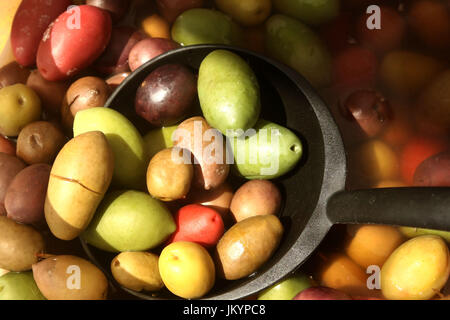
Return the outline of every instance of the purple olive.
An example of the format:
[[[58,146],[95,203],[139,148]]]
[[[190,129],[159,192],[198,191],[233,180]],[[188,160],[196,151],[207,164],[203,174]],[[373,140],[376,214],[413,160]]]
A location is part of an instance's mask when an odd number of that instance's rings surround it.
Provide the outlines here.
[[[158,126],[169,126],[175,124],[188,114],[196,96],[197,90],[197,83],[195,75],[187,68],[182,65],[176,64],[167,64],[156,69],[146,78],[139,88],[137,92],[135,104],[136,113],[153,125]]]

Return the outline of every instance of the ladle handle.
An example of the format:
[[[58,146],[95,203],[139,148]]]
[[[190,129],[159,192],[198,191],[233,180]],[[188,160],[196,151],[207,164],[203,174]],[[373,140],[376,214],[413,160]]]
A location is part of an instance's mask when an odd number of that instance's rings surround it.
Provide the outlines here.
[[[327,214],[332,223],[349,224],[377,224],[403,226],[450,231],[450,187],[409,187],[407,188],[387,188],[347,191],[340,192],[333,195],[329,200],[327,206]]]

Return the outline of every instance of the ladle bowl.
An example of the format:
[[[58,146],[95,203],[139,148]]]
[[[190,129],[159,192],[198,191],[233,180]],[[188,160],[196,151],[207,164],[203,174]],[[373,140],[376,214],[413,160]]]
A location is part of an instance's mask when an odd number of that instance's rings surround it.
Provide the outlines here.
[[[168,52],[151,60],[129,75],[111,96],[105,106],[119,111],[132,121],[143,135],[153,128],[144,120],[136,115],[134,105],[136,91],[146,77],[159,66],[170,63],[178,63],[197,70],[205,57],[214,50],[221,49],[229,50],[241,56],[250,66],[257,76],[261,89],[262,112],[260,117],[291,129],[301,138],[304,148],[303,160],[293,171],[275,181],[282,191],[284,202],[280,217],[285,230],[280,246],[272,257],[258,271],[246,278],[232,281],[217,280],[216,285],[203,299],[239,299],[255,294],[285,277],[302,265],[320,244],[334,223],[373,223],[450,230],[450,188],[405,188],[344,191],[346,176],[346,157],[343,143],[339,130],[326,105],[313,88],[300,74],[288,67],[269,58],[247,50],[223,45],[199,45],[185,47]],[[113,278],[110,271],[110,263],[114,255],[97,250],[82,241],[83,246],[90,259],[106,273],[115,286],[121,287]],[[122,289],[141,299],[173,299],[177,298],[166,290],[156,294],[137,292],[122,287]]]

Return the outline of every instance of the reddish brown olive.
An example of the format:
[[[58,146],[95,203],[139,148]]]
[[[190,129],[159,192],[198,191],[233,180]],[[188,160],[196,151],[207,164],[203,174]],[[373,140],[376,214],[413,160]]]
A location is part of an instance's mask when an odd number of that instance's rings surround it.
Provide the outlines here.
[[[116,89],[130,74],[130,72],[121,72],[123,73],[119,73],[112,76],[107,79],[106,78],[106,82],[110,87],[112,91]]]
[[[237,222],[241,221],[252,216],[269,214],[276,215],[280,211],[282,197],[279,190],[275,184],[267,180],[251,180],[242,185],[235,193],[230,204],[230,209],[234,218]]]
[[[342,115],[349,120],[356,120],[363,132],[365,132],[369,137],[373,137],[380,133],[385,128],[392,116],[391,108],[388,101],[379,93],[377,91],[369,90],[358,90],[350,95],[346,100],[344,104],[340,106]]]
[[[98,7],[107,11],[110,13],[113,21],[114,22],[120,21],[126,14],[127,13],[130,1],[128,0],[86,0],[86,4],[89,5]]]
[[[4,205],[4,201],[8,187],[16,175],[22,170],[26,167],[25,163],[18,158],[14,156],[4,153],[0,153],[0,216],[6,215],[6,211]]]
[[[0,136],[0,152],[15,156],[16,154],[16,145],[14,141],[8,139],[8,138],[1,135]]]
[[[41,75],[38,70],[33,70],[27,80],[26,85],[34,90],[38,95],[41,100],[44,110],[50,115],[59,115],[62,101],[66,92],[69,87],[70,83],[69,81],[49,81],[45,79]]]
[[[431,157],[422,162],[417,168],[414,175],[414,186],[439,187],[450,187],[450,150],[448,150]]]
[[[51,168],[48,164],[41,163],[29,166],[18,173],[12,181],[7,191],[5,198],[5,206],[8,218],[10,218],[20,223],[29,224],[38,223],[44,220],[44,205]]]
[[[138,42],[146,37],[142,32],[132,27],[126,26],[121,26],[113,28],[110,42],[100,58],[95,63],[95,69],[103,74],[110,75],[130,71],[128,61],[130,51]]]
[[[30,74],[30,71],[19,64],[14,61],[0,68],[0,89],[7,86],[13,85],[19,83],[26,84],[28,78]]]
[[[177,48],[181,45],[171,40],[162,38],[149,38],[139,41],[131,50],[129,56],[129,65],[132,72],[137,69],[145,63],[149,61],[155,57],[164,53]]]

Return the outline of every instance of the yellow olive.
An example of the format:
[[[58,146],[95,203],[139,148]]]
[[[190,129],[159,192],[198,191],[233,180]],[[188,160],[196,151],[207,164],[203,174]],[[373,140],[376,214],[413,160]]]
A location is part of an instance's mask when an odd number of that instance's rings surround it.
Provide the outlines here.
[[[53,165],[49,181],[44,209],[46,220],[53,234],[58,238],[64,240],[71,240],[75,238],[87,227],[110,184],[112,177],[114,166],[113,154],[104,134],[98,131],[91,131],[73,138],[60,151]]]
[[[111,272],[118,283],[127,288],[136,291],[157,291],[164,287],[164,284],[159,273],[158,262],[159,257],[153,253],[145,252],[122,252],[113,259],[111,263]]]
[[[178,241],[166,246],[161,253],[159,261],[159,270],[164,283],[169,290],[176,295],[186,299],[195,299],[204,296],[213,286],[215,282],[215,268],[213,260],[206,249],[202,246],[196,243],[183,241]]]
[[[396,249],[390,256],[381,269],[381,287],[383,295],[388,299],[399,300],[426,300],[431,298],[443,288],[449,276],[450,270],[450,263],[449,250],[444,240],[438,236],[430,235],[416,237],[409,240]]]

